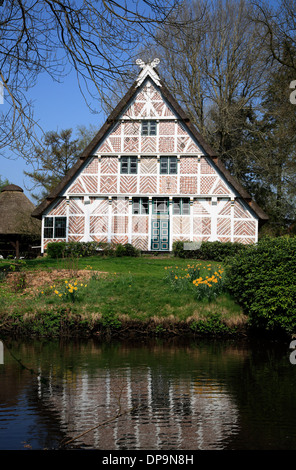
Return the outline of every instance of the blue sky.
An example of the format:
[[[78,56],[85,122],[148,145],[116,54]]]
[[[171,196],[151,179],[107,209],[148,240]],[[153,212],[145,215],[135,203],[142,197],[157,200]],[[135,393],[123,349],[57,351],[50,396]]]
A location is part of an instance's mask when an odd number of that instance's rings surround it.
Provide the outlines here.
[[[39,76],[37,85],[28,92],[27,98],[34,101],[35,117],[39,122],[44,131],[52,131],[73,128],[74,133],[77,126],[82,125],[86,126],[93,125],[100,128],[103,123],[105,118],[98,103],[98,114],[92,113],[85,101],[79,89],[75,74],[71,74],[64,79],[62,83],[54,82],[46,73]],[[30,172],[31,168],[22,158],[14,159],[8,159],[0,156],[1,160],[0,175],[2,180],[6,178],[12,183],[21,186],[29,199],[33,200],[29,190],[32,186],[31,180],[24,175],[24,170]],[[2,106],[0,103],[0,112]]]

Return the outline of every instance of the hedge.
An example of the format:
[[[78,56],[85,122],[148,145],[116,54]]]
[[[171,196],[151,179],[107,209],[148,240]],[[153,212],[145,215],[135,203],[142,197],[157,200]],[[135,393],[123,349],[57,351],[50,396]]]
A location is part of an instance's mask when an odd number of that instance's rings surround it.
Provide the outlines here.
[[[265,238],[259,241],[257,245],[249,246],[247,250],[241,251],[239,256],[232,258],[226,268],[225,286],[233,297],[242,307],[244,311],[249,317],[250,326],[274,332],[282,332],[291,334],[296,332],[296,237]]]
[[[207,260],[222,262],[228,258],[236,255],[247,248],[247,246],[243,244],[239,243],[225,242],[213,241],[215,242],[204,241],[201,243],[200,248],[191,250],[185,248],[190,247],[189,242],[183,241],[175,241],[173,244],[173,251],[174,255],[181,258],[185,258]]]
[[[139,256],[140,251],[132,245],[128,243],[124,245],[120,244],[112,244],[104,242],[52,242],[47,245],[47,255],[52,258],[84,257],[93,256],[102,256],[106,255],[111,256]]]

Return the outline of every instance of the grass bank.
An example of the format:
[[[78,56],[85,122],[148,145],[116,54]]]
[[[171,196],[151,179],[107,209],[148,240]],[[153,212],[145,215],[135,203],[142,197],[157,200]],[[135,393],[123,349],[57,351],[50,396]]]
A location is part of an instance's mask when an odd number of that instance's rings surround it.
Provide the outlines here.
[[[137,258],[127,257],[93,257],[56,260],[47,258],[26,261],[23,265],[6,275],[2,272],[8,262],[1,261],[2,275],[0,286],[0,334],[40,336],[69,336],[73,335],[86,336],[158,336],[191,334],[195,335],[206,334],[222,335],[237,334],[245,330],[247,320],[240,308],[230,296],[222,293],[213,299],[198,299],[193,295],[193,291],[184,287],[183,281],[177,285],[168,278],[168,270],[178,270],[183,273],[186,280],[188,266],[196,261],[157,256],[141,256]],[[208,262],[200,262],[200,267],[207,269]],[[219,269],[218,263],[212,263],[210,268]]]

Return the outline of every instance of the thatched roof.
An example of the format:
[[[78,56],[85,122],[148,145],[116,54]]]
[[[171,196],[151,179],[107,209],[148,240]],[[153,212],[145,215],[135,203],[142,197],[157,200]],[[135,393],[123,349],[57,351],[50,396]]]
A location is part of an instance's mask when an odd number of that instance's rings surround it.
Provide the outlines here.
[[[34,205],[27,197],[24,193],[22,188],[13,184],[3,187],[0,196],[0,236],[13,236],[17,235],[28,236],[40,236],[40,221],[30,217],[35,207]]]

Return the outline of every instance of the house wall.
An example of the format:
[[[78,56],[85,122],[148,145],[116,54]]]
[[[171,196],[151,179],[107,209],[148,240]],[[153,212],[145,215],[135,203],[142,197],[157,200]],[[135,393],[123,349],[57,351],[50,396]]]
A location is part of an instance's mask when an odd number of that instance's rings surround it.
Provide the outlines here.
[[[107,241],[117,243],[131,243],[142,250],[150,250],[151,246],[152,200],[156,196],[169,198],[170,248],[175,240],[189,240],[193,241],[208,240],[231,241],[246,243],[254,243],[257,239],[257,219],[221,177],[217,173],[213,173],[213,168],[205,157],[180,156],[178,167],[178,174],[163,177],[159,172],[159,163],[157,157],[139,157],[138,175],[120,175],[119,157],[103,156],[92,158],[60,200],[48,211],[47,216],[67,216],[67,241]],[[149,197],[149,215],[132,215],[132,197]],[[174,197],[190,198],[190,215],[173,215],[172,206]],[[44,247],[51,240],[44,239]]]
[[[175,240],[185,240],[198,241],[203,240],[236,241],[244,243],[253,243],[257,241],[258,218],[229,184],[191,135],[186,126],[162,96],[160,90],[149,79],[138,91],[122,113],[117,122],[99,145],[92,156],[87,159],[83,167],[61,194],[61,198],[53,204],[44,215],[67,216],[67,240],[84,241],[92,240],[119,243],[131,243],[143,250],[151,250],[151,229],[153,218],[151,205],[154,197],[169,197],[169,249]],[[164,175],[160,174],[160,156],[177,156],[177,174]],[[120,165],[121,156],[136,156],[138,163],[138,174],[121,174]],[[132,215],[132,201],[133,197],[149,197],[149,215]],[[172,205],[175,197],[190,198],[190,215],[173,215]],[[141,123],[143,119],[157,121],[157,132],[155,136],[141,136]],[[44,239],[44,248],[51,239]]]

